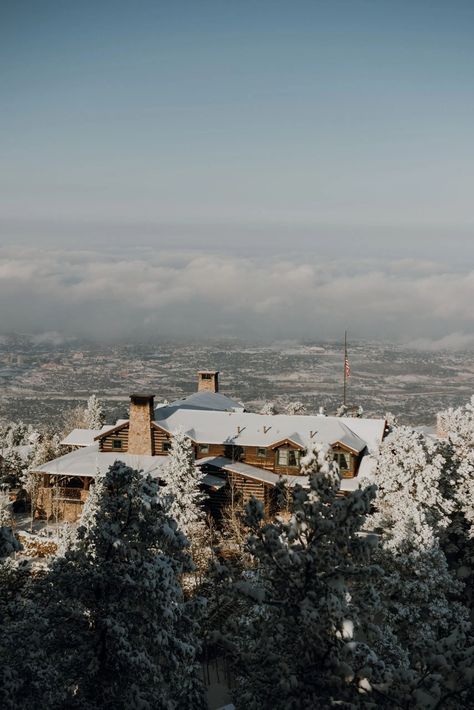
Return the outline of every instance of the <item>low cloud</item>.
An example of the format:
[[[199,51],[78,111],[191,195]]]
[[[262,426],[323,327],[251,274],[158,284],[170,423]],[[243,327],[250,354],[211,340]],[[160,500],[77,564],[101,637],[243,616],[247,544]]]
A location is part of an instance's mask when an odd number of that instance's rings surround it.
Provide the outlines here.
[[[1,332],[54,333],[54,338],[85,337],[99,340],[154,339],[176,337],[302,338],[317,340],[339,337],[346,327],[353,338],[390,338],[433,349],[470,347],[474,345],[474,322],[472,312],[474,297],[474,272],[448,269],[439,263],[411,260],[404,262],[318,257],[313,253],[303,254],[302,258],[240,256],[212,251],[198,254],[194,251],[138,249],[128,251],[41,249],[19,248],[0,248],[0,300],[2,304]]]
[[[438,351],[449,350],[456,351],[470,349],[474,348],[474,334],[456,332],[437,339],[419,338],[407,343],[407,346],[417,350],[423,351],[440,352]]]

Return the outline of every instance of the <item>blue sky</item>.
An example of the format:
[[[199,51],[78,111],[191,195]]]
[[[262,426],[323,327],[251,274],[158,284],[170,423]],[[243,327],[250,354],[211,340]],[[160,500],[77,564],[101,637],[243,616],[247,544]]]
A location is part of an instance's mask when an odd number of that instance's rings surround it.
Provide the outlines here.
[[[0,202],[1,245],[13,245],[115,249],[121,253],[130,240],[139,248],[173,249],[259,258],[289,255],[296,264],[304,250],[331,260],[343,253],[371,260],[433,259],[451,271],[462,270],[473,255],[474,97],[474,3],[415,0],[299,2],[225,0],[212,2],[32,1],[0,1],[0,125],[1,147]]]
[[[178,2],[4,2],[0,24],[3,167],[2,190],[5,216],[81,220],[85,219],[178,222],[406,225],[472,225],[471,201],[474,151],[472,128],[474,121],[474,4],[470,2]]]

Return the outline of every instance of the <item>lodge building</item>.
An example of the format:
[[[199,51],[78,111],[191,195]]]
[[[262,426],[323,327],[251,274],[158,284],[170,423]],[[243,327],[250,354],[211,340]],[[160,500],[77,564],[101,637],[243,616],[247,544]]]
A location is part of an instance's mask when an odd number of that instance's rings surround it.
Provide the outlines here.
[[[384,436],[385,420],[345,417],[293,415],[265,415],[247,412],[242,404],[219,392],[218,371],[200,371],[198,375],[198,391],[184,399],[155,407],[153,394],[131,394],[129,418],[98,430],[74,430],[61,442],[71,450],[66,454],[39,467],[35,473],[41,478],[37,509],[38,515],[48,518],[54,515],[72,521],[78,518],[91,486],[98,475],[105,473],[114,461],[119,460],[159,479],[161,484],[166,485],[166,464],[175,431],[184,431],[194,445],[195,465],[201,468],[203,475],[202,484],[208,495],[208,508],[216,516],[231,498],[244,503],[253,495],[263,503],[269,516],[276,510],[275,484],[282,478],[290,486],[307,484],[307,477],[300,474],[300,458],[316,442],[330,446],[341,470],[341,492],[356,488],[361,477],[368,472],[373,464],[371,455]]]

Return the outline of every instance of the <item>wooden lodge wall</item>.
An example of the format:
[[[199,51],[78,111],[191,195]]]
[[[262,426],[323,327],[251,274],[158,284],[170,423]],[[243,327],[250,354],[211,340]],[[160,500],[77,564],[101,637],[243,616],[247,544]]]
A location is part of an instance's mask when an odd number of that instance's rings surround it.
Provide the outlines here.
[[[109,434],[101,439],[99,441],[99,450],[103,452],[118,453],[121,451],[126,453],[128,450],[128,439],[129,431],[128,426],[124,426],[124,427],[118,430],[114,433]],[[121,448],[114,448],[113,442],[117,440],[121,442]]]
[[[195,448],[196,460],[211,457],[224,457],[282,475],[299,475],[299,466],[282,466],[277,463],[278,449],[273,449],[269,447],[258,447],[252,446],[242,447],[230,444],[207,444],[207,451],[200,451],[200,445],[196,443]],[[128,424],[112,433],[107,434],[99,442],[100,451],[113,453],[128,452]],[[156,425],[153,425],[153,455],[166,456],[170,452],[167,448],[171,443],[173,436]],[[357,475],[360,457],[339,446],[334,446],[334,453],[344,453],[350,461],[349,469],[341,472],[344,478],[351,478]],[[113,441],[121,441],[121,448],[114,448]],[[257,452],[265,448],[265,456],[259,456]]]

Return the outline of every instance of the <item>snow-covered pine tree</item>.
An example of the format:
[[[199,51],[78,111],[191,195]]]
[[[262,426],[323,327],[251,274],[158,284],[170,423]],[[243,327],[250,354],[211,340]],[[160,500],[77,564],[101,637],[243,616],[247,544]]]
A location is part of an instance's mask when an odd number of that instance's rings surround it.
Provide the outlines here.
[[[203,476],[201,469],[194,465],[195,458],[192,443],[183,430],[179,429],[173,432],[171,448],[166,467],[165,476],[166,487],[165,491],[169,504],[168,513],[176,522],[185,535],[191,538],[196,527],[203,523],[204,517],[203,503],[205,496],[200,487]]]
[[[60,456],[63,452],[60,444],[61,438],[57,433],[47,430],[40,434],[34,444],[31,461],[31,467],[39,466]]]
[[[406,505],[416,504],[426,517],[426,522],[438,533],[449,525],[454,504],[444,494],[444,483],[446,476],[446,461],[439,442],[409,428],[403,426],[394,428],[379,447],[375,477],[377,488],[377,505],[378,515],[374,524],[379,524],[383,527],[388,523],[404,518]]]
[[[374,489],[358,490],[344,498],[336,496],[340,485],[339,470],[325,449],[315,449],[302,460],[302,473],[308,474],[308,488],[295,487],[290,505],[290,519],[264,523],[262,506],[254,499],[248,504],[246,522],[251,531],[247,547],[257,563],[252,575],[237,583],[237,591],[250,600],[248,609],[228,631],[227,642],[231,644],[236,673],[235,700],[238,709],[252,710],[263,707],[285,710],[328,707],[334,703],[355,703],[349,707],[357,707],[363,694],[374,680],[378,680],[383,669],[377,658],[364,643],[356,641],[355,635],[359,624],[357,609],[351,602],[352,590],[361,583],[366,588],[366,598],[370,598],[371,577],[376,573],[370,563],[370,551],[374,542],[371,536],[361,537],[359,533],[375,493]]]
[[[306,408],[302,401],[295,401],[289,403],[286,408],[286,413],[289,415],[301,415],[306,414]]]
[[[441,442],[446,463],[447,474],[444,484],[444,494],[452,500],[454,508],[450,525],[442,542],[451,567],[457,576],[466,581],[466,601],[472,608],[474,604],[474,396],[466,406],[440,412],[438,416],[438,426],[445,434],[445,438]]]
[[[373,513],[367,520],[367,529],[378,529],[380,542],[372,558],[384,572],[377,579],[373,617],[377,623],[370,621],[364,631],[372,646],[383,659],[391,679],[388,694],[394,704],[403,707],[451,708],[464,707],[463,702],[469,696],[471,679],[467,670],[474,651],[469,622],[469,612],[462,602],[463,585],[451,574],[442,544],[451,523],[454,510],[454,499],[448,494],[451,475],[447,462],[445,446],[440,442],[405,427],[394,427],[379,448],[375,480],[378,490]]]
[[[7,486],[11,488],[17,488],[21,485],[21,481],[28,464],[18,451],[16,447],[3,448],[3,451],[0,455],[0,485]]]
[[[167,513],[160,495],[158,482],[116,461],[98,486],[94,502],[70,549],[54,560],[47,575],[36,583],[33,595],[36,607],[41,609],[41,650],[27,644],[22,654],[14,653],[12,660],[17,687],[16,699],[25,703],[32,699],[22,679],[31,675],[30,668],[35,672],[36,705],[53,709],[74,708],[84,710],[144,708],[169,710],[203,708],[204,704],[197,660],[198,649],[196,605],[185,601],[178,578],[190,566],[186,539]]]
[[[262,415],[275,415],[279,413],[279,411],[277,406],[274,402],[268,401],[263,404],[261,408],[260,413]]]
[[[92,429],[101,429],[105,422],[105,413],[101,403],[95,394],[93,394],[89,397],[84,414],[84,420],[87,428]]]

